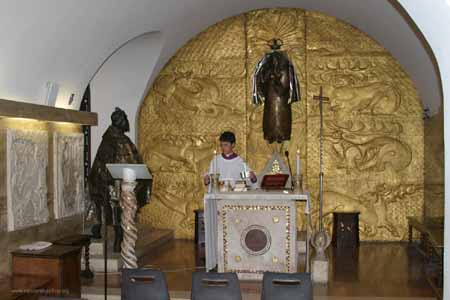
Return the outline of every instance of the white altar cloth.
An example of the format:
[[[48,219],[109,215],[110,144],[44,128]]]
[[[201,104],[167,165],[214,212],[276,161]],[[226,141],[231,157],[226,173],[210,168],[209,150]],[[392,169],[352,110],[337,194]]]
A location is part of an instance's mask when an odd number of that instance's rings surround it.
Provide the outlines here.
[[[209,271],[214,268],[215,268],[218,263],[218,210],[217,205],[219,201],[224,200],[231,201],[235,200],[240,202],[248,200],[273,200],[296,201],[301,201],[306,202],[305,214],[309,214],[310,202],[309,192],[303,194],[287,191],[273,191],[251,190],[253,191],[241,192],[229,192],[207,193],[204,198],[205,224],[205,238],[206,270]],[[309,271],[309,243],[307,243],[306,255],[307,257],[307,271]],[[307,231],[307,237],[309,237],[309,224],[308,222]]]

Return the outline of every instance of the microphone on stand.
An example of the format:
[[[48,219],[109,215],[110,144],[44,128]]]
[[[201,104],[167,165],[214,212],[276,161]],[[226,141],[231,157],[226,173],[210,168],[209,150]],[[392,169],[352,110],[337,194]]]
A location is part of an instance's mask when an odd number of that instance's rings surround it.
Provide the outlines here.
[[[285,155],[287,159],[289,171],[289,173],[291,180],[291,190],[294,190],[294,182],[292,174],[290,161],[289,157],[289,153],[287,149],[285,152]]]

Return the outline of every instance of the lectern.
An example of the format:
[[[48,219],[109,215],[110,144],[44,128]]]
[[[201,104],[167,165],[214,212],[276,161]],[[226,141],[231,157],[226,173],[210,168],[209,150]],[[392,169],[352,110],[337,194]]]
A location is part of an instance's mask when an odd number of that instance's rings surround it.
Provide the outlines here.
[[[123,263],[123,268],[137,268],[137,260],[135,247],[137,238],[137,230],[134,219],[137,211],[137,203],[136,196],[134,191],[137,183],[136,179],[150,179],[152,178],[146,165],[144,164],[106,164],[106,166],[111,175],[115,179],[122,180],[121,189],[121,198],[120,205],[122,210],[121,221],[121,225],[123,232],[123,239],[121,245],[121,256]],[[107,226],[105,226],[104,243],[104,264],[105,268],[104,285],[104,299],[107,300],[107,249]]]
[[[137,209],[137,202],[134,190],[137,184],[136,179],[150,179],[152,178],[146,165],[144,164],[105,164],[108,170],[113,178],[122,180],[121,189],[121,201],[120,205],[122,210],[121,221],[121,225],[123,232],[123,239],[121,245],[121,255],[123,262],[123,268],[137,268],[137,259],[135,251],[135,247],[137,238],[137,228],[135,224],[135,217]]]

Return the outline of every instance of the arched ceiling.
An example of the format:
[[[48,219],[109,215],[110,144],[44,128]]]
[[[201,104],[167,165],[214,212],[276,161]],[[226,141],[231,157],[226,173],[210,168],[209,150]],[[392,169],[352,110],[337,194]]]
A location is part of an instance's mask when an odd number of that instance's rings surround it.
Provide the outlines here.
[[[424,105],[434,112],[439,108],[441,100],[439,79],[431,58],[425,45],[400,12],[393,0],[341,0],[337,1],[323,0],[226,0],[132,0],[128,1],[118,0],[38,0],[0,0],[0,36],[2,41],[0,47],[0,98],[43,103],[42,97],[45,84],[49,81],[58,83],[61,87],[56,106],[77,108],[81,96],[86,86],[106,58],[125,42],[146,32],[159,31],[162,35],[160,53],[154,53],[158,58],[150,78],[154,78],[166,62],[185,42],[210,25],[228,17],[250,10],[271,7],[295,7],[319,11],[343,20],[361,29],[384,46],[398,60],[414,81]],[[71,93],[75,94],[76,101],[69,107],[68,102]]]

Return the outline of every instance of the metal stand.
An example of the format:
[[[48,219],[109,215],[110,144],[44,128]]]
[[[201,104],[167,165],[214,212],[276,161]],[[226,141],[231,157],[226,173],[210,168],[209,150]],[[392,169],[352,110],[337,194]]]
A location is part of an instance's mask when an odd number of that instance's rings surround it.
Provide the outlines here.
[[[319,101],[320,121],[320,135],[319,139],[320,147],[320,165],[319,182],[320,186],[319,195],[319,206],[320,204],[319,211],[319,231],[323,231],[323,179],[324,175],[323,170],[323,103],[324,101],[328,102],[329,98],[323,96],[323,89],[321,85],[320,90],[320,95],[318,96],[314,96],[313,99]]]
[[[90,238],[89,236],[89,240],[84,246],[85,253],[84,257],[85,263],[85,269],[81,272],[81,276],[86,278],[91,279],[95,276],[94,275],[90,268],[90,245],[91,243]]]
[[[329,98],[323,96],[323,89],[324,88],[320,87],[320,96],[314,96],[313,99],[319,101],[320,119],[320,165],[319,182],[320,186],[319,195],[319,230],[315,232],[312,238],[311,242],[312,246],[316,249],[316,253],[315,257],[313,261],[313,281],[323,283],[328,283],[329,262],[325,252],[326,248],[330,245],[331,241],[330,235],[324,230],[323,225],[323,179],[324,175],[323,170],[323,104],[324,100],[329,102]]]
[[[103,238],[104,264],[104,299],[107,300],[107,294],[108,274],[108,270],[107,266],[108,258],[108,237],[107,232],[108,234],[108,229],[106,219],[106,209],[103,209],[103,215],[102,213],[103,221],[102,219],[104,234],[103,233],[104,240]],[[117,203],[120,192],[120,189],[117,189],[118,185],[120,187],[117,182],[115,182],[115,186],[109,186],[110,203],[112,211],[112,215],[114,216],[114,203]]]
[[[94,274],[90,268],[90,248],[92,233],[86,234],[86,221],[91,220],[94,216],[94,206],[92,202],[91,202],[89,190],[87,181],[85,183],[84,196],[84,211],[82,221],[82,230],[81,235],[85,235],[87,240],[84,245],[84,249],[85,269],[81,272],[81,276],[90,279],[94,278]]]
[[[106,211],[107,210],[103,209],[103,215],[102,213],[103,219],[103,226],[104,232],[103,236],[104,264],[104,299],[107,300],[107,284],[108,282],[107,273],[107,232],[106,215]]]

